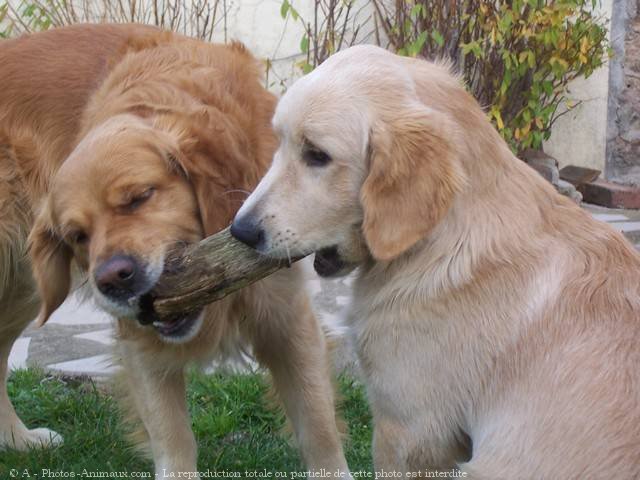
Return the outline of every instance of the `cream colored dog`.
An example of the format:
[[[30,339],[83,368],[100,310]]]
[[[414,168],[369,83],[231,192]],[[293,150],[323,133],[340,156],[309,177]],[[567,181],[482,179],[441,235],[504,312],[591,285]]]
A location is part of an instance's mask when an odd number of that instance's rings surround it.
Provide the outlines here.
[[[267,255],[281,257],[316,250],[316,270],[323,275],[337,274],[359,265],[348,321],[366,381],[375,423],[374,454],[376,470],[413,471],[458,468],[474,479],[640,478],[640,257],[622,236],[555,192],[539,175],[513,156],[476,102],[446,67],[394,55],[376,47],[358,46],[335,55],[312,73],[296,83],[279,102],[273,122],[281,141],[270,170],[235,218],[233,234]]]

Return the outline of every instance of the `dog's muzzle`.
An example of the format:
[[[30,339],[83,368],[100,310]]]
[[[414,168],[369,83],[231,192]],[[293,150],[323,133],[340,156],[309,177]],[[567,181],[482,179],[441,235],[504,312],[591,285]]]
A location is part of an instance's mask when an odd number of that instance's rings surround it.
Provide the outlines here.
[[[154,298],[151,294],[147,294],[140,297],[139,304],[140,310],[137,316],[137,320],[141,325],[146,326],[151,325],[160,336],[170,340],[179,340],[185,337],[188,337],[201,315],[203,310],[202,308],[182,314],[178,314],[167,318],[160,318],[153,309],[153,304]]]
[[[314,268],[317,274],[323,277],[331,277],[339,274],[347,267],[347,263],[340,256],[337,246],[327,247],[316,252],[314,262]]]

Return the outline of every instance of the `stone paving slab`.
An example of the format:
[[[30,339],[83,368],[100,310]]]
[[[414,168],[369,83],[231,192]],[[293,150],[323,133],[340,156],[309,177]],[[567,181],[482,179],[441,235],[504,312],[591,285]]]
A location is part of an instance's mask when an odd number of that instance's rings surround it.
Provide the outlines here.
[[[73,295],[52,317],[43,328],[29,327],[15,344],[11,353],[9,364],[12,369],[35,365],[57,372],[74,375],[89,375],[97,379],[102,379],[112,374],[115,368],[109,360],[113,342],[113,324],[110,317],[94,308],[90,302],[82,303]],[[313,271],[310,259],[305,259],[305,269],[314,308],[321,321],[328,326],[338,337],[343,331],[340,322],[340,312],[349,302],[352,277],[335,280],[320,279]],[[640,249],[640,211],[616,210],[590,205],[583,205],[596,219],[609,223],[615,228],[623,233]],[[339,368],[353,366],[353,355],[346,344],[338,349],[336,360]],[[253,370],[257,367],[249,358],[229,366],[231,370],[237,371],[245,369]],[[217,363],[206,370],[214,370],[224,365]]]

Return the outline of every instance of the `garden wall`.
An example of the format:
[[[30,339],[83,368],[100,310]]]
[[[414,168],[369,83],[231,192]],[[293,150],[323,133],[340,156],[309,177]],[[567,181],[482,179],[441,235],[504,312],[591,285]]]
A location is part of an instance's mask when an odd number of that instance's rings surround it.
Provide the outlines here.
[[[612,45],[615,55],[611,62],[610,71],[610,92],[608,106],[608,121],[606,159],[606,174],[609,179],[619,182],[640,185],[640,0],[616,0],[614,8],[612,22]]]
[[[551,138],[544,145],[545,151],[557,159],[561,166],[570,164],[593,168],[605,172],[605,164],[607,141],[607,104],[609,89],[609,64],[606,64],[587,79],[578,79],[569,85],[570,95],[574,100],[583,102],[558,120],[553,127]],[[599,8],[600,14],[609,19],[611,18],[614,3],[624,2],[628,0],[602,0]]]
[[[634,85],[640,81],[637,77],[630,77],[629,73],[621,74],[622,68],[616,57],[611,63],[598,70],[588,79],[580,79],[570,84],[571,98],[583,102],[556,122],[550,139],[544,145],[545,150],[556,158],[563,165],[571,164],[592,167],[604,171],[616,179],[627,178],[639,169],[636,143],[634,160],[630,160],[629,147],[625,140],[631,135],[640,135],[637,125],[633,130],[632,114],[617,105],[627,102],[627,97],[633,97],[632,92],[623,87],[629,77]],[[280,12],[283,0],[220,0],[220,4],[226,5],[226,23],[220,22],[214,31],[213,40],[240,39],[258,56],[270,60],[267,82],[270,89],[278,94],[284,91],[289,84],[301,75],[301,70],[295,64],[303,59],[300,43],[304,30],[300,22],[282,18]],[[374,43],[373,24],[370,19],[374,9],[367,0],[356,0],[353,10],[356,14],[351,25],[366,24],[358,36],[359,41]],[[599,9],[604,17],[611,19],[614,1],[617,11],[620,4],[625,4],[624,16],[618,10],[613,20],[623,25],[611,25],[618,29],[627,27],[627,10],[638,11],[630,6],[639,0],[602,0]],[[309,20],[313,20],[314,2],[310,0],[290,0],[302,17]],[[619,88],[616,105],[607,107],[610,78],[613,86]],[[621,38],[631,43],[637,42],[640,35],[637,30],[629,39],[623,34]],[[617,56],[624,51],[624,44],[615,46]],[[23,0],[9,0],[17,8]],[[605,157],[614,166],[605,168]],[[635,89],[635,100],[637,106],[639,92]],[[616,113],[616,120],[612,123],[612,112]],[[90,3],[97,0],[84,0]]]
[[[572,99],[583,102],[556,122],[551,139],[545,143],[544,149],[559,161],[562,166],[570,164],[595,168],[604,172],[607,142],[607,103],[609,87],[609,65],[597,70],[589,79],[582,79],[572,82],[570,88]],[[245,0],[235,0],[230,9],[228,28],[230,37],[240,38],[260,56],[273,59],[274,74],[269,77],[270,89],[279,93],[296,78],[302,74],[294,64],[301,59],[299,43],[304,31],[300,24],[289,21],[285,28],[284,22],[278,13],[282,0],[249,1]],[[312,18],[313,1],[291,1],[303,17]],[[598,11],[606,18],[611,18],[614,3],[625,2],[629,0],[603,0]],[[358,1],[355,9],[358,13],[358,20],[365,20],[373,13],[371,7],[364,1]],[[374,39],[369,32],[359,37],[373,43]]]

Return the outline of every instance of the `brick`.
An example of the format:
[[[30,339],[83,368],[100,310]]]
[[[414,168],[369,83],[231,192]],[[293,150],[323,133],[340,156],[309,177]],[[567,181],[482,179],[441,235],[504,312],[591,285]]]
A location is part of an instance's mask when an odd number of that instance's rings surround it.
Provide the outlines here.
[[[571,165],[562,168],[559,173],[560,179],[568,182],[576,186],[586,183],[595,181],[600,175],[601,171],[588,168]]]
[[[611,208],[640,209],[640,188],[618,184],[599,179],[579,186],[578,190],[582,193],[584,202],[586,202]]]

